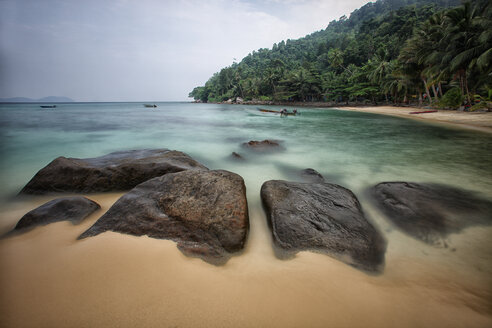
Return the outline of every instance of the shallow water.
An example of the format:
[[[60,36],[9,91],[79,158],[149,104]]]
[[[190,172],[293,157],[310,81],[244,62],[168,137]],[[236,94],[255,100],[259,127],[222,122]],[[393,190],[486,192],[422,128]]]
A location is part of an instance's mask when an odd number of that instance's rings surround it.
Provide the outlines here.
[[[274,114],[259,112],[255,106],[172,103],[158,103],[158,108],[144,108],[141,103],[99,103],[95,104],[60,104],[54,109],[40,109],[38,104],[0,105],[0,174],[1,182],[0,234],[9,231],[23,214],[51,198],[41,196],[18,201],[11,199],[37,171],[56,157],[95,157],[114,151],[141,148],[165,148],[182,150],[212,169],[225,169],[238,173],[245,179],[250,213],[251,229],[245,251],[220,268],[182,255],[173,242],[109,233],[79,241],[75,238],[93,223],[121,194],[90,195],[104,207],[78,226],[63,222],[37,228],[24,234],[0,240],[0,308],[1,326],[21,327],[112,326],[128,327],[141,326],[196,326],[387,327],[486,327],[492,325],[492,227],[473,227],[448,237],[449,248],[433,248],[407,236],[391,225],[366,199],[364,190],[378,182],[399,180],[443,183],[478,192],[490,199],[492,195],[491,153],[492,135],[436,126],[399,118],[326,109],[301,109],[301,116],[282,118]],[[388,241],[385,272],[378,276],[370,276],[327,256],[304,252],[289,260],[280,260],[275,257],[259,194],[261,183],[271,179],[299,179],[297,171],[308,167],[316,169],[329,180],[349,188],[359,197],[366,213]],[[243,141],[268,139],[281,140],[286,151],[255,156],[239,146]],[[232,160],[229,155],[234,151],[244,155],[245,162]]]

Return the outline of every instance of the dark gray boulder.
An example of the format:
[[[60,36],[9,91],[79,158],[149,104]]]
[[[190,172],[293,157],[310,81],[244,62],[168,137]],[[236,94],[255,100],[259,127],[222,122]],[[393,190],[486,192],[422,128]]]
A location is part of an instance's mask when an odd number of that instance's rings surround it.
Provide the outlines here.
[[[78,224],[87,217],[100,208],[100,205],[93,201],[81,196],[77,196],[75,197],[70,197],[58,198],[50,201],[29,212],[22,217],[16,225],[15,230],[19,230],[40,225],[46,225],[50,223],[67,220],[72,222],[74,224]]]
[[[213,171],[197,170],[189,170],[181,172],[169,174],[149,180],[139,185],[123,196],[90,228],[81,235],[79,239],[97,235],[106,231],[112,231],[139,236],[144,235],[155,238],[169,239],[177,242],[179,249],[188,255],[200,257],[209,263],[220,264],[225,263],[232,253],[240,251],[244,246],[249,228],[249,221],[245,187],[243,179],[238,175],[227,171],[217,170]]]
[[[449,233],[456,233],[469,226],[492,224],[492,203],[476,196],[473,192],[457,189],[452,187],[434,184],[421,184],[405,182],[383,182],[372,188],[371,193],[377,205],[395,225],[408,234],[429,244],[440,247],[447,246],[445,239]]]
[[[384,265],[384,257],[386,246],[386,241],[364,216],[359,202],[353,193],[349,190],[337,185],[324,182],[312,183],[304,183],[273,180],[263,183],[261,190],[261,196],[272,232],[275,244],[288,253],[297,253],[298,251],[309,250],[325,253],[353,266],[365,270],[378,273]]]
[[[58,157],[37,173],[20,192],[24,194],[41,194],[57,192],[97,192],[129,190],[138,184],[155,177],[170,173],[178,172],[190,169],[206,169],[205,167],[184,153],[165,149],[147,149],[116,152],[100,157],[83,159]]]

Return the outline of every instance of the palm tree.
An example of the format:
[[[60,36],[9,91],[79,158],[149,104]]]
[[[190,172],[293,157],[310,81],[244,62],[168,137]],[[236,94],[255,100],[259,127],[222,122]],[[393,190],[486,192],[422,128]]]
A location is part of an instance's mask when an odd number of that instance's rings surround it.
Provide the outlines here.
[[[468,70],[482,53],[483,49],[479,44],[478,40],[481,33],[481,29],[478,21],[478,17],[477,7],[472,7],[470,2],[466,2],[463,6],[452,9],[446,12],[447,25],[445,30],[446,54],[443,58],[443,63],[449,63],[450,71],[459,77],[462,94],[466,95],[468,102],[471,103],[471,99],[468,84],[468,78],[467,74]]]
[[[426,94],[430,104],[432,103],[425,73],[424,74],[425,66],[421,60],[422,55],[421,54],[422,51],[419,36],[415,34],[412,38],[408,39],[398,58],[402,65],[402,70],[410,81],[414,84],[415,79],[419,80],[423,83]],[[419,106],[422,106],[422,89],[418,86],[416,86],[416,90],[418,94],[419,98]]]
[[[483,3],[477,3],[478,11],[483,14],[477,18],[476,23],[482,28],[482,32],[480,34],[478,38],[481,53],[476,62],[477,66],[487,75],[492,72],[492,2],[488,1],[484,1]]]
[[[370,69],[368,76],[369,81],[376,84],[380,86],[381,89],[384,93],[387,104],[388,102],[388,84],[390,77],[390,75],[394,68],[392,64],[384,59],[381,55],[376,55],[373,59],[368,61],[368,66]]]
[[[339,48],[333,48],[335,49],[331,49],[328,53],[328,60],[330,61],[330,65],[333,67],[340,67],[345,70],[352,74],[352,73],[348,68],[343,65],[344,62],[343,53]]]
[[[441,60],[444,55],[442,51],[446,48],[443,44],[445,27],[446,22],[444,12],[438,12],[429,17],[416,32],[421,41],[421,50],[418,55],[419,58],[419,62],[425,66],[423,73],[423,75],[427,77],[427,86],[432,88],[432,89],[436,103],[439,99],[439,92],[442,97],[442,87],[441,82],[447,74],[447,70],[445,70],[441,64]],[[436,90],[436,84],[440,87]]]

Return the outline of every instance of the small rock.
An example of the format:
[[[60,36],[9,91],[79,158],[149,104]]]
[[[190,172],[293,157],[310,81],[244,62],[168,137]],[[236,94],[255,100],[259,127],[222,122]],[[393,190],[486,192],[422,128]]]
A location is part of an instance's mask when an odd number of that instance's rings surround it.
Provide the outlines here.
[[[18,230],[40,225],[46,225],[51,223],[65,220],[70,221],[74,224],[78,224],[87,217],[100,208],[100,205],[93,201],[81,196],[74,197],[67,197],[54,199],[29,212],[22,217],[17,224],[14,230]]]
[[[318,172],[315,170],[311,168],[308,168],[301,171],[301,178],[307,182],[320,183],[325,181],[324,177]]]
[[[244,157],[239,154],[235,152],[232,152],[231,157],[234,159],[243,161],[245,160]]]
[[[285,149],[281,146],[279,141],[273,140],[269,140],[257,141],[253,140],[242,144],[243,147],[247,149],[253,150],[259,152],[264,152],[277,150],[281,150]]]

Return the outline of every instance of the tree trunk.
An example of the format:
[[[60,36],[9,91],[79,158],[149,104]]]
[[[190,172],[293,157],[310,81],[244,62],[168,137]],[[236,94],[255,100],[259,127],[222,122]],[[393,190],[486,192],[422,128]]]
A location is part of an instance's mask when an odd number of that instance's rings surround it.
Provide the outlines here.
[[[438,84],[439,91],[438,89],[440,97],[443,97],[442,86],[440,81]]]
[[[429,104],[432,104],[432,100],[430,94],[430,92],[425,79],[423,77],[422,80],[423,81],[426,92],[427,97],[429,101]]]
[[[422,107],[423,104],[422,93],[420,90],[418,90],[419,94],[419,108]]]
[[[460,85],[462,95],[466,94],[465,93],[464,89],[463,76],[462,70],[461,69],[459,73]]]
[[[439,98],[434,84],[433,83],[432,88],[435,100],[437,103],[439,100]]]
[[[244,99],[244,95],[243,88],[242,88],[240,83],[238,81],[238,87],[240,91],[241,97],[243,99]]]
[[[471,107],[471,99],[468,87],[467,79],[466,74],[466,68],[464,71],[464,81],[466,93],[467,98],[468,102],[468,103]]]

